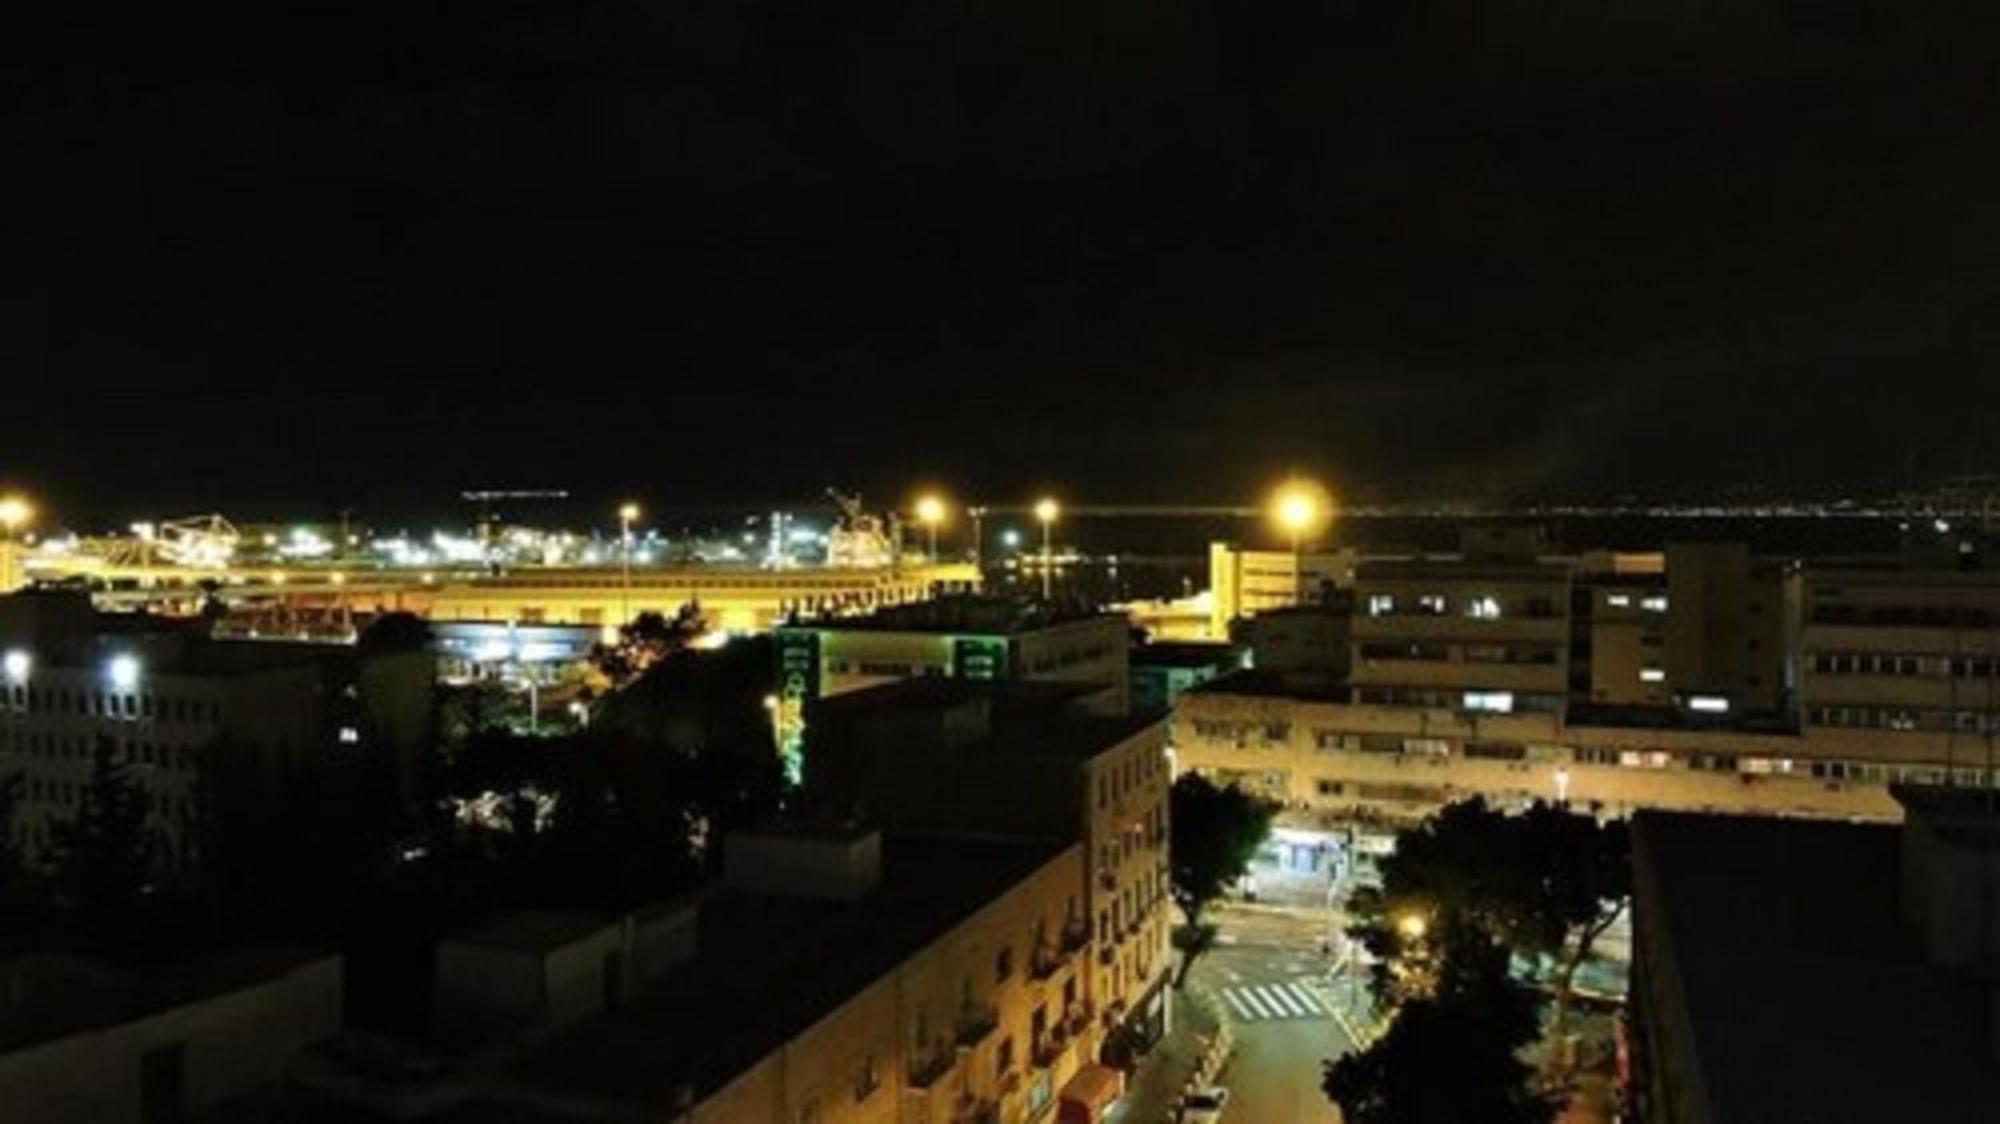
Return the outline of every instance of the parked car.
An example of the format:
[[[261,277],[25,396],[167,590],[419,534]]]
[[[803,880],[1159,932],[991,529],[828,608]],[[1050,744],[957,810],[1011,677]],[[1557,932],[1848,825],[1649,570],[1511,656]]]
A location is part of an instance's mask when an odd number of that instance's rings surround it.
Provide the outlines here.
[[[1183,1099],[1180,1117],[1182,1124],[1212,1124],[1221,1120],[1230,1096],[1230,1089],[1220,1085],[1206,1087],[1188,1095]]]

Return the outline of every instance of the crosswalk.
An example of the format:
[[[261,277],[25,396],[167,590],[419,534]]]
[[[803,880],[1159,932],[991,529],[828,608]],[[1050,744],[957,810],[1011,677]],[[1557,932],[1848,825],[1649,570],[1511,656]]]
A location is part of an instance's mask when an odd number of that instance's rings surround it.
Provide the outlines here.
[[[1219,991],[1236,1018],[1242,1021],[1260,1021],[1290,1019],[1325,1019],[1331,1017],[1322,1001],[1307,988],[1297,983],[1276,983],[1263,985],[1248,985],[1224,987]]]

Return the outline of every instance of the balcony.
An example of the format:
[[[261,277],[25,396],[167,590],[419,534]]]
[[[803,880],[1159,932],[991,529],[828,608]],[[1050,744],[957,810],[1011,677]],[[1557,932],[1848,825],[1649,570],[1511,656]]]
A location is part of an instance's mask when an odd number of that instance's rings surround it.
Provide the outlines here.
[[[957,1027],[956,1042],[958,1046],[968,1048],[976,1046],[987,1038],[997,1029],[999,1017],[997,1008],[986,1004],[971,1004],[961,1011]]]
[[[1115,962],[1116,950],[1114,945],[1108,943],[1101,946],[1098,951],[1098,961],[1100,965],[1108,967]]]
[[[1074,950],[1065,948],[1037,950],[1030,968],[1031,978],[1038,982],[1045,982],[1052,978],[1066,965],[1070,962]]]
[[[1034,1043],[1031,1052],[1034,1065],[1040,1068],[1051,1068],[1059,1061],[1068,1048],[1070,1042],[1071,1032],[1068,1024],[1059,1022]]]
[[[1072,1035],[1081,1034],[1088,1026],[1093,1013],[1093,1008],[1087,1000],[1071,1005],[1061,1025]]]
[[[1108,867],[1099,871],[1098,880],[1099,887],[1108,892],[1115,891],[1117,886],[1116,873]]]
[[[1060,948],[1063,953],[1074,953],[1083,949],[1089,941],[1090,931],[1088,924],[1081,920],[1072,920],[1066,924],[1061,933]]]
[[[954,1049],[939,1048],[913,1059],[910,1072],[910,1086],[927,1091],[948,1076],[957,1066],[959,1055]]]

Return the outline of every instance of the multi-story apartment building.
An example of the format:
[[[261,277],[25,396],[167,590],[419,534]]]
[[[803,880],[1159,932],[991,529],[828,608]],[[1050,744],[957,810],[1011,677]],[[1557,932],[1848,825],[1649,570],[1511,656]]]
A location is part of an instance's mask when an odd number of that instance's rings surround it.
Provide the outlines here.
[[[912,677],[1005,682],[1053,682],[1088,686],[1086,705],[1099,713],[1123,714],[1129,706],[1128,662],[1129,624],[1125,616],[1060,602],[965,595],[897,606],[860,617],[800,620],[775,630],[778,691],[776,717],[781,752],[795,764],[802,751],[807,709],[812,701]]]
[[[1121,1074],[1096,1060],[1107,1035],[1091,986],[1099,946],[1087,916],[1086,858],[1081,842],[989,834],[885,831],[864,823],[807,818],[728,835],[721,880],[702,892],[621,915],[534,910],[498,916],[439,945],[437,1030],[481,1061],[427,1076],[414,1064],[395,1082],[380,1081],[381,1061],[329,1050],[297,1068],[316,1096],[398,1119],[654,1119],[706,1124],[956,1124],[1098,1119],[1124,1088]]]
[[[1350,820],[1405,822],[1456,798],[1479,795],[1505,803],[1554,798],[1619,815],[1640,808],[1893,819],[1901,813],[1887,791],[1891,782],[1976,786],[1994,783],[2000,727],[1993,634],[2000,626],[2000,576],[1991,571],[1904,569],[1894,560],[1810,568],[1803,581],[1795,567],[1759,563],[1735,548],[1669,549],[1663,575],[1593,573],[1575,596],[1592,618],[1575,631],[1591,637],[1570,677],[1589,684],[1589,701],[1507,712],[1433,695],[1429,702],[1372,701],[1359,685],[1325,684],[1308,690],[1281,676],[1259,673],[1220,680],[1184,695],[1176,709],[1173,738],[1178,764],[1223,776],[1286,803],[1284,822],[1307,831]],[[1804,597],[1803,631],[1794,609]]]
[[[1362,562],[1355,571],[1350,677],[1356,702],[1499,713],[1560,711],[1569,693],[1570,604],[1574,562],[1542,557],[1540,535],[1490,532],[1468,537],[1467,550],[1454,558]]]
[[[145,792],[150,822],[173,860],[187,857],[184,847],[201,769],[250,769],[272,783],[330,755],[386,752],[407,755],[427,730],[433,657],[423,652],[364,658],[352,647],[212,640],[194,623],[95,612],[85,595],[34,591],[0,598],[0,775],[19,773],[20,787],[11,832],[30,862],[45,856],[53,825],[73,817],[85,798],[98,753],[108,753]]]
[[[1166,722],[1159,714],[1101,716],[1080,708],[1086,688],[1044,684],[982,684],[919,679],[822,700],[812,710],[805,766],[805,799],[810,806],[832,813],[859,812],[892,828],[983,831],[1080,842],[1084,849],[1087,913],[1096,944],[1088,992],[1108,1031],[1123,1027],[1144,1042],[1162,1034],[1167,1022],[1171,918],[1167,853],[1169,769],[1165,754]]]
[[[1853,747],[1858,756],[1884,744],[1948,767],[1990,769],[2000,726],[2000,570],[1864,567],[1829,563],[1808,568],[1801,652],[1803,709],[1806,722],[1834,744]]]
[[[1354,548],[1298,551],[1244,549],[1223,541],[1210,544],[1210,638],[1228,638],[1232,622],[1272,610],[1321,600],[1327,591],[1351,588],[1360,556]]]

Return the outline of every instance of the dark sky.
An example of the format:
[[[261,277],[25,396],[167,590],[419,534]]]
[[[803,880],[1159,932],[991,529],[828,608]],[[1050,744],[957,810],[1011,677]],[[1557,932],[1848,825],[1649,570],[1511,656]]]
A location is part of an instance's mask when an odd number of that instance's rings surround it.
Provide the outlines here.
[[[5,47],[6,271],[0,294],[0,480],[33,487],[70,518],[444,509],[465,486],[549,486],[670,503],[807,499],[832,482],[890,497],[921,477],[999,499],[1051,484],[1089,498],[1239,502],[1294,465],[1357,497],[1706,496],[1741,488],[1837,493],[2000,464],[2000,100],[1984,7],[1951,0],[1773,0],[1724,28],[1690,15],[1614,24],[1578,13],[1716,8],[1659,1],[1492,3],[1190,0],[957,4],[321,1],[110,22],[107,8]]]

